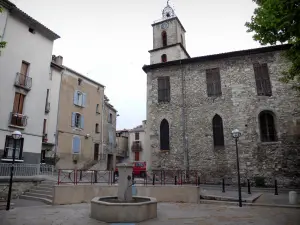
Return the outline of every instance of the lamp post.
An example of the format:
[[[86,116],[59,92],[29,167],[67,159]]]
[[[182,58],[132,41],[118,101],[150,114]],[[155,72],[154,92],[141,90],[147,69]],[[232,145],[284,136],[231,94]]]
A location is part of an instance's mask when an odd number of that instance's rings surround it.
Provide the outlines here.
[[[232,132],[232,136],[235,140],[236,150],[237,166],[238,180],[238,186],[239,202],[239,207],[242,207],[242,198],[241,193],[240,176],[239,162],[238,145],[238,140],[241,135],[241,133],[238,129],[234,129]]]
[[[13,147],[12,162],[11,166],[10,177],[9,187],[7,203],[6,210],[9,211],[10,207],[11,195],[12,189],[12,185],[14,169],[15,156],[16,148],[16,144],[17,140],[19,140],[22,136],[21,132],[19,131],[14,131],[12,134],[13,140],[14,138]]]

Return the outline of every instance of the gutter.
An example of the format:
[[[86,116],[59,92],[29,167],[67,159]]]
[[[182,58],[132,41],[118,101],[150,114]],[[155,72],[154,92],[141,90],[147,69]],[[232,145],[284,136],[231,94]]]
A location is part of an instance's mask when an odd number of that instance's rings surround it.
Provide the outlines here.
[[[103,92],[102,107],[102,112],[101,127],[101,151],[102,157],[104,152],[103,143],[104,145],[103,140],[103,135],[104,131],[103,133],[104,127],[104,120],[103,122],[104,118],[105,106],[104,107],[105,96],[104,94],[105,86]]]

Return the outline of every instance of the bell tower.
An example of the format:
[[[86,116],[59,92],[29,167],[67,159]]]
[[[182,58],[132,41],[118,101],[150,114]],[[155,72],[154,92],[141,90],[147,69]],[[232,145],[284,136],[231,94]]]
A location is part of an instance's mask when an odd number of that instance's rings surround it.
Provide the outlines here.
[[[170,61],[178,60],[182,59],[191,58],[186,50],[185,33],[186,32],[183,26],[178,18],[175,14],[173,8],[169,5],[169,1],[167,1],[167,6],[163,9],[162,14],[162,18],[156,21],[152,24],[153,30],[153,49],[149,51],[150,55],[150,64],[164,63]]]

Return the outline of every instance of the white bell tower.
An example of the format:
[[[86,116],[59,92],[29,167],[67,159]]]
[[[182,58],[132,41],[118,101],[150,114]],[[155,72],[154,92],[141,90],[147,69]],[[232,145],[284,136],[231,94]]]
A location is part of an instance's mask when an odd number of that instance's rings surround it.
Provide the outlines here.
[[[190,57],[186,50],[185,33],[186,32],[180,21],[176,15],[173,9],[169,4],[169,1],[167,1],[167,6],[163,9],[162,14],[162,18],[156,21],[152,24],[153,30],[153,49],[149,51],[150,55],[150,64],[164,63],[170,61],[178,60],[183,59],[190,58]]]

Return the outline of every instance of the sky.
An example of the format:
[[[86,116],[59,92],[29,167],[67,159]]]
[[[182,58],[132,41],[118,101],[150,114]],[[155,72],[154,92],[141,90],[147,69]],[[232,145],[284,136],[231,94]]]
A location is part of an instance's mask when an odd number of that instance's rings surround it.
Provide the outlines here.
[[[152,49],[152,23],[162,17],[161,13],[166,4],[167,0],[58,0],[10,0],[18,7],[56,33],[62,37],[54,42],[53,54],[64,56],[64,65],[106,86],[105,92],[111,103],[118,110],[117,129],[130,129],[141,124],[146,118],[146,75],[142,69],[143,65],[150,63],[150,55],[148,51]],[[250,20],[256,5],[250,0],[171,0],[170,4],[186,30],[186,48],[191,57],[200,56],[244,49],[255,48],[260,46],[258,42],[253,41],[252,34],[246,32],[245,22]]]

